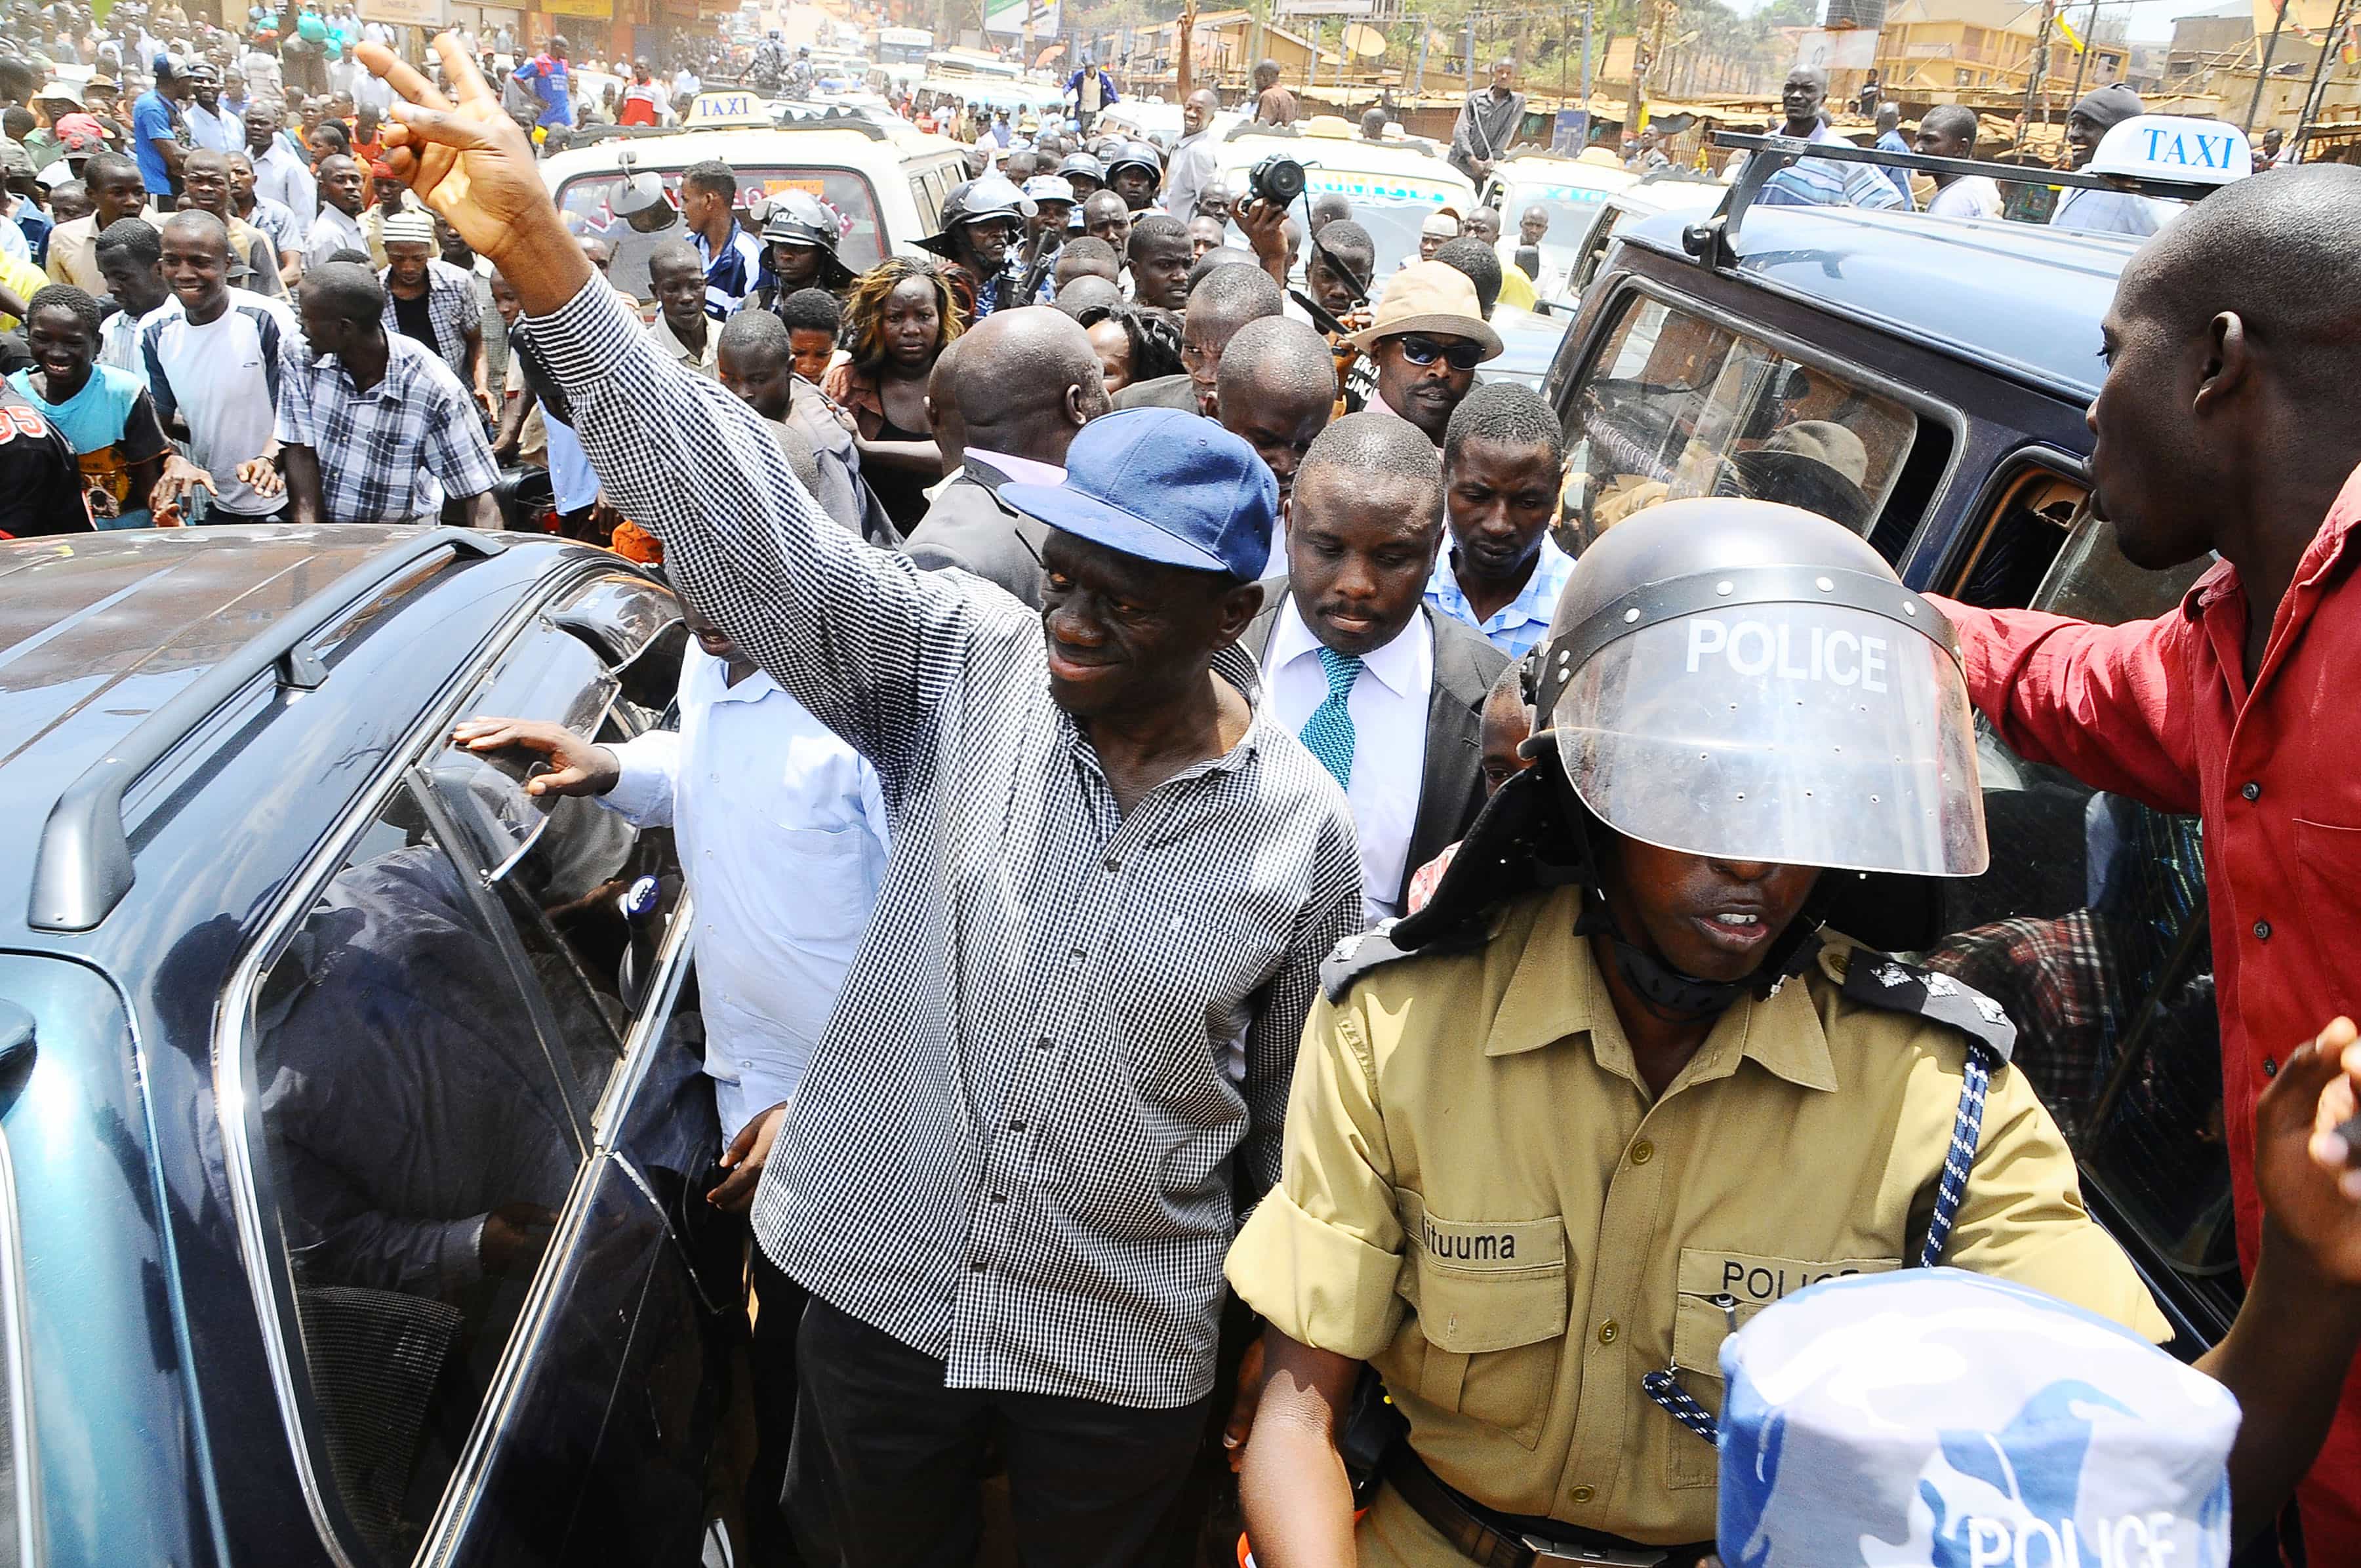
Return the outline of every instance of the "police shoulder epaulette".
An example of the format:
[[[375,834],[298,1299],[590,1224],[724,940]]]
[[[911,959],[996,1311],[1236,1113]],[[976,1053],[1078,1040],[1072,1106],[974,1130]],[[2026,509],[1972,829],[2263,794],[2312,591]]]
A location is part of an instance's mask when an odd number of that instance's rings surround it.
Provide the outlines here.
[[[1392,930],[1400,922],[1389,918],[1375,927],[1342,939],[1320,965],[1319,977],[1323,993],[1332,1005],[1341,1003],[1355,983],[1367,974],[1389,964],[1413,958],[1432,957],[1468,950],[1482,945],[1488,935],[1480,926],[1471,931],[1448,935],[1415,947],[1399,947],[1392,939]]]
[[[1865,948],[1851,951],[1841,988],[1843,995],[1872,1008],[1927,1017],[1949,1025],[1990,1047],[2004,1063],[2011,1058],[2018,1031],[2001,1004],[1976,989],[1939,970],[1905,963],[1887,955]]]

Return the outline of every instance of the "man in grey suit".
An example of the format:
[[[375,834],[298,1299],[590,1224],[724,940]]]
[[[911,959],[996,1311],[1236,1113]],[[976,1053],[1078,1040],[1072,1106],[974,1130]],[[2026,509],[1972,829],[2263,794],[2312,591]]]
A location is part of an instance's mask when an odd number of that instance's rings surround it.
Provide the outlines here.
[[[1059,484],[1071,439],[1085,422],[1109,411],[1096,354],[1082,328],[1054,308],[1017,308],[994,313],[953,345],[948,378],[953,410],[964,437],[962,464],[908,536],[904,549],[923,569],[960,568],[994,582],[1038,610],[1040,606],[1042,524],[1002,503],[997,493],[1005,483]]]
[[[1441,458],[1418,428],[1387,415],[1361,413],[1334,422],[1312,442],[1296,476],[1286,535],[1288,576],[1265,582],[1265,607],[1243,641],[1263,664],[1276,719],[1298,734],[1345,790],[1355,821],[1363,867],[1365,909],[1372,922],[1401,914],[1410,879],[1422,863],[1462,837],[1482,806],[1481,709],[1507,659],[1464,623],[1425,609],[1422,594],[1443,535],[1444,498]]]

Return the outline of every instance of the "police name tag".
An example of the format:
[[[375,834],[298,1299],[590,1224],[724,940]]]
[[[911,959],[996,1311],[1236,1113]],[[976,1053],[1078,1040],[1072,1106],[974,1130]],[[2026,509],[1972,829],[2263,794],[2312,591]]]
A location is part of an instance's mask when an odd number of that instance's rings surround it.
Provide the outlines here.
[[[1397,1189],[1405,1226],[1413,1244],[1428,1263],[1452,1271],[1513,1273],[1564,1267],[1567,1257],[1565,1232],[1562,1216],[1523,1221],[1459,1221],[1442,1218],[1426,1210],[1419,1194]]]
[[[1750,678],[1770,675],[1782,680],[1820,682],[1881,695],[1887,692],[1890,645],[1884,637],[1816,625],[1807,629],[1749,619],[1733,621],[1702,615],[1688,619],[1686,673],[1696,674],[1711,660],[1719,659],[1732,674]]]

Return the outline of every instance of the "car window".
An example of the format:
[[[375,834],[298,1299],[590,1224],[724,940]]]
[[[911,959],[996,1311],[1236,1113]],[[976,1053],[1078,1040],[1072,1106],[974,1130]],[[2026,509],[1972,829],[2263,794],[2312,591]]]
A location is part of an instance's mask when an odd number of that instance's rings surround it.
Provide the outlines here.
[[[676,851],[669,827],[642,828],[590,798],[527,794],[525,783],[549,767],[542,753],[523,748],[481,753],[446,745],[429,757],[423,769],[437,798],[451,815],[479,874],[504,913],[549,1005],[556,1055],[586,1114],[598,1104],[617,1066],[632,1022],[646,1001],[641,988],[681,886]],[[462,714],[547,720],[602,745],[620,746],[645,727],[645,716],[618,701],[619,682],[587,644],[551,627],[522,637],[463,705]]]
[[[788,189],[799,189],[818,198],[836,214],[840,228],[839,257],[856,272],[867,271],[884,257],[884,240],[875,194],[866,178],[851,170],[751,162],[732,165],[738,181],[737,203],[741,207]],[[645,269],[643,236],[635,236],[627,222],[613,215],[610,204],[623,179],[620,172],[581,175],[565,181],[557,200],[570,229],[607,240],[617,251],[609,275],[616,286],[641,298],[649,298]],[[661,174],[668,200],[677,208],[679,170]]]
[[[2084,1176],[2200,1299],[2210,1299],[2226,1319],[2237,1304],[2236,1261],[2223,1118],[2218,1034],[2199,822],[2081,784],[2061,770],[2025,762],[1982,721],[1978,753],[1993,859],[1986,874],[1948,890],[1948,934],[1925,959],[2000,1000],[2020,1029],[2015,1058],[2076,1148]],[[2122,556],[2110,526],[2092,513],[2080,482],[2037,468],[2004,488],[1981,545],[1960,567],[1960,588],[2002,605],[2035,559],[2048,565],[2021,603],[2111,624],[2171,612],[2205,563],[2165,573],[2142,570]]]
[[[461,1452],[586,1150],[566,1088],[544,1047],[524,978],[464,859],[438,836],[419,797],[405,790],[366,829],[263,971],[255,994],[245,1069],[260,1134],[255,1181],[276,1227],[302,1385],[303,1440],[368,1557],[384,1565],[411,1560]]]
[[[1918,422],[1910,409],[1819,367],[1799,363],[1772,345],[1653,298],[1633,292],[1576,391],[1568,421],[1567,508],[1585,543],[1637,511],[1671,499],[1713,495],[1751,497],[1800,506],[1867,535],[1911,447]]]

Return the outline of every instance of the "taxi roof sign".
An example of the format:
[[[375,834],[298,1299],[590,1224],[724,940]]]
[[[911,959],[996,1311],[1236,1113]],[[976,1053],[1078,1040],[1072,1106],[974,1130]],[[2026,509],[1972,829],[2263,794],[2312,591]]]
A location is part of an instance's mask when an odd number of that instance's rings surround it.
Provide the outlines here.
[[[2251,149],[2246,137],[2231,125],[2218,120],[2170,115],[2136,115],[2108,129],[2087,167],[2094,174],[2222,185],[2249,177],[2253,171]]]
[[[773,125],[773,117],[768,102],[752,92],[741,90],[724,90],[701,93],[695,96],[684,123],[686,127],[698,129],[734,126],[764,127]]]

